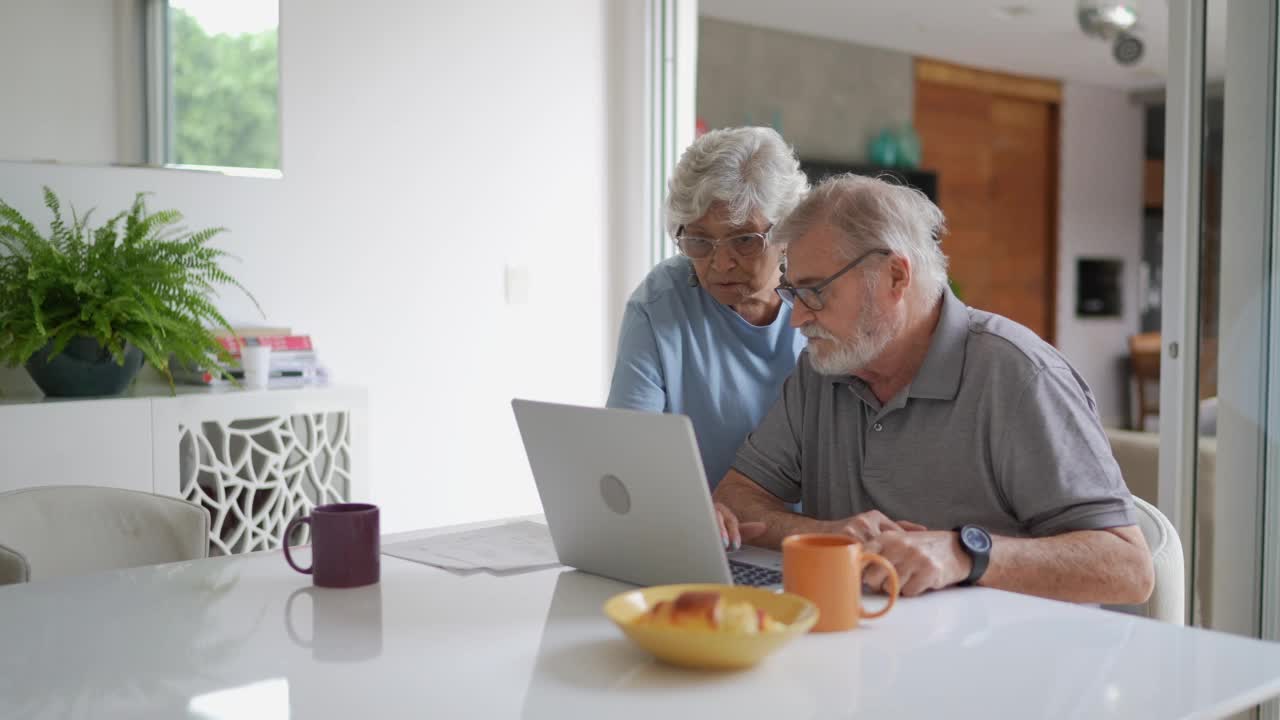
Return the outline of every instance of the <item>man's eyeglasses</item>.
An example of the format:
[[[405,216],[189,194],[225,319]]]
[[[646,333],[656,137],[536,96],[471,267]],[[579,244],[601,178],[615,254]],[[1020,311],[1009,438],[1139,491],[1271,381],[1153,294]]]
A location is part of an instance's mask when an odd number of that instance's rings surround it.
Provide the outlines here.
[[[780,284],[775,290],[783,300],[793,304],[798,300],[811,310],[816,311],[823,309],[824,303],[821,294],[832,282],[857,266],[872,255],[890,255],[891,251],[884,249],[876,249],[867,252],[852,261],[835,273],[815,285],[801,287],[797,287],[786,281],[784,277],[780,279]]]
[[[684,226],[680,226],[677,231],[675,239],[677,246],[683,254],[693,259],[703,259],[711,256],[720,245],[726,245],[733,254],[741,258],[749,258],[760,254],[767,244],[768,230],[763,233],[744,233],[720,240],[684,234]]]

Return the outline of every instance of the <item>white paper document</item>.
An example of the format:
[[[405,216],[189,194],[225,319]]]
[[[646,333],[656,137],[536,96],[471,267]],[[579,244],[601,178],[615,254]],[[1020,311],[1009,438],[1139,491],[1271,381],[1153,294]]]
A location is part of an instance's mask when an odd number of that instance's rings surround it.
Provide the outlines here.
[[[547,526],[532,521],[519,521],[502,525],[435,536],[383,546],[383,552],[396,557],[448,569],[508,571],[556,565],[559,561]]]

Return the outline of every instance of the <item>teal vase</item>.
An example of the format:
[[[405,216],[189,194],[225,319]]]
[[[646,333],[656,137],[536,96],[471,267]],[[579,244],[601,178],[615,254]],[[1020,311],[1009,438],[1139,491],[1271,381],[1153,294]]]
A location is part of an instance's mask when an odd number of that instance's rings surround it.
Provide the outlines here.
[[[918,169],[922,161],[922,148],[920,138],[912,126],[906,124],[896,133],[898,167],[913,169]]]
[[[872,163],[881,167],[894,167],[898,160],[898,145],[892,132],[887,129],[880,132],[871,142],[868,149],[868,154]]]

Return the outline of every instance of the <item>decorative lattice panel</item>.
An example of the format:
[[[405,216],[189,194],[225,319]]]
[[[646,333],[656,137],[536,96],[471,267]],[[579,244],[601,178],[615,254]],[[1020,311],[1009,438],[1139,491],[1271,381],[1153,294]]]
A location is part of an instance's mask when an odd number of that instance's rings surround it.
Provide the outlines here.
[[[199,427],[180,425],[180,490],[183,497],[208,509],[211,518],[210,555],[225,555],[280,548],[286,528],[291,519],[307,514],[315,505],[349,500],[351,483],[350,418],[348,411],[199,423]],[[309,530],[304,524],[294,542],[309,542]]]

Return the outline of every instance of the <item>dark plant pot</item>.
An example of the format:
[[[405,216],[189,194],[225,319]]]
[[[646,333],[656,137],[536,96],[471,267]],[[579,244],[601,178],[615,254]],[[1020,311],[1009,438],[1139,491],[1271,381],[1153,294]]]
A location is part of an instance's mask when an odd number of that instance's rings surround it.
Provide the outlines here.
[[[46,345],[31,356],[25,364],[25,369],[47,397],[82,397],[119,395],[127,389],[142,367],[144,356],[139,349],[131,345],[125,346],[125,361],[123,365],[118,364],[107,349],[101,346],[95,338],[81,336],[71,340],[62,352],[49,360],[50,345]]]

